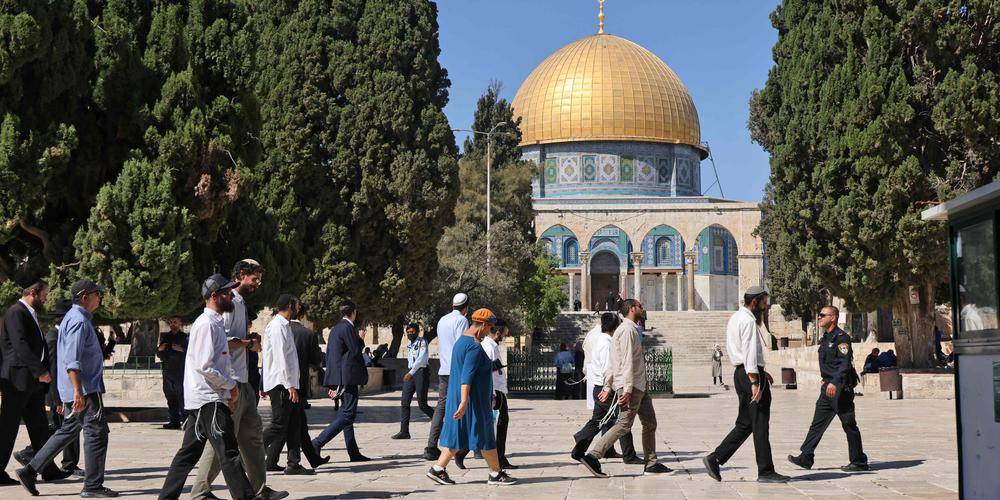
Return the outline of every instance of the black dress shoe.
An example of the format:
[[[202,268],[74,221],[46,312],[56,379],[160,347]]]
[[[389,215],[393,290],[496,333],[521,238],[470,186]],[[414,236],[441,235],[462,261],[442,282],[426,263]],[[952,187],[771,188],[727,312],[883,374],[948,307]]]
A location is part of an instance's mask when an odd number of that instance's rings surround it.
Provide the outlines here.
[[[644,465],[646,461],[636,456],[626,457],[622,459],[624,464],[633,465]]]
[[[0,486],[9,486],[21,484],[18,481],[10,477],[5,471],[0,474]]]
[[[285,498],[289,496],[289,492],[286,491],[274,490],[269,487],[265,487],[263,491],[260,496],[268,500],[279,500]]]
[[[514,470],[519,469],[519,466],[512,464],[507,461],[502,461],[501,464],[501,469],[509,469]]]
[[[392,438],[390,439],[399,440],[406,439],[410,439],[411,437],[409,433],[407,432],[399,432],[390,437]]]
[[[181,424],[178,422],[168,422],[170,423],[163,424],[162,427],[164,429],[173,430],[177,430],[182,428]]]
[[[12,455],[15,460],[23,466],[26,466],[33,458],[34,454],[34,450],[30,447],[14,452]]]
[[[622,455],[615,450],[613,449],[609,449],[605,454],[603,458],[608,459],[617,459],[622,458]]]
[[[39,493],[36,487],[37,472],[29,465],[17,470],[15,474],[19,483],[33,496],[38,496]]]
[[[851,463],[847,465],[842,467],[841,466],[841,470],[845,472],[855,472],[870,471],[870,466],[866,463]]]
[[[266,471],[269,472],[283,472],[286,468],[282,467],[275,463],[276,464],[270,464],[266,465]]]
[[[62,480],[68,478],[73,475],[74,471],[72,470],[65,470],[61,469],[51,464],[41,475],[42,480],[46,482],[52,482]]]
[[[320,457],[320,460],[319,460],[315,462],[310,461],[310,466],[314,468],[315,469],[330,462],[331,458],[330,456],[325,456],[327,457]]]
[[[466,465],[465,467],[464,460],[466,455],[460,452],[454,456],[454,462],[457,467],[462,470],[466,470]]]
[[[712,455],[708,455],[703,458],[703,463],[709,476],[713,479],[717,481],[721,481],[720,466],[719,462]]]
[[[788,461],[793,464],[807,470],[811,469],[813,463],[802,455],[796,456],[792,455],[788,455]]]
[[[307,469],[299,464],[289,466],[284,469],[284,475],[315,475],[315,471],[312,469]]]
[[[102,487],[97,489],[84,489],[80,494],[81,497],[88,498],[109,498],[118,497],[119,493],[106,487]]]
[[[609,476],[603,472],[599,460],[594,457],[590,455],[584,455],[581,460],[581,462],[588,470],[594,477],[605,478]]]
[[[349,461],[352,462],[366,462],[373,461],[371,460],[373,459],[363,455],[357,455],[350,457]]]
[[[760,475],[759,475],[757,481],[761,483],[783,483],[789,481],[791,478],[775,472],[772,472]]]

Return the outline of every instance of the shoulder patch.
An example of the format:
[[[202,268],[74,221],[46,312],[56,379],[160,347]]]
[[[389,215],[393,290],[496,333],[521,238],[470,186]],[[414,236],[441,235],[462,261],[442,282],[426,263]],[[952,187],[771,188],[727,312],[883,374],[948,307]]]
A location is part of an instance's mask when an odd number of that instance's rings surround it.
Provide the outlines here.
[[[841,343],[837,345],[837,347],[841,354],[846,355],[849,353],[850,345],[847,343]]]

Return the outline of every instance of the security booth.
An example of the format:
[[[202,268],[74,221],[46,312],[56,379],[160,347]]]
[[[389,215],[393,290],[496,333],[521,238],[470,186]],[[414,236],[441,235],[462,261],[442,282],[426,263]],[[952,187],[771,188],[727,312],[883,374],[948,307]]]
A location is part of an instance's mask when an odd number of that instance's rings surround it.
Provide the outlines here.
[[[995,182],[923,212],[922,219],[948,222],[954,348],[956,375],[956,413],[959,459],[959,491],[962,498],[995,498],[1000,490],[1000,404],[1000,331],[998,327],[998,304],[1000,300],[997,251],[1000,232],[1000,182]]]

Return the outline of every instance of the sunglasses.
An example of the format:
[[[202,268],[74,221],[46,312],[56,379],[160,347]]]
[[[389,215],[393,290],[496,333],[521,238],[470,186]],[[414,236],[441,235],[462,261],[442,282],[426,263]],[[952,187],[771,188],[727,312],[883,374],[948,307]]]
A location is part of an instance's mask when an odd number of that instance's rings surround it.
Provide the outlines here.
[[[822,318],[829,316],[833,316],[832,314],[826,313],[819,313],[818,312],[817,317]]]

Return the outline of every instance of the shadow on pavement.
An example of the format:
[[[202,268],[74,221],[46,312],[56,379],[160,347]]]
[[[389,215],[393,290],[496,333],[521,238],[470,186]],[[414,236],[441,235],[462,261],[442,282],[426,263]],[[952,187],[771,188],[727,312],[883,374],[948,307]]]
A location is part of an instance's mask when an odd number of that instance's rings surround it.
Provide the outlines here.
[[[871,471],[912,468],[923,464],[926,460],[899,460],[901,461],[878,462],[870,464]]]
[[[872,472],[857,472],[853,473],[837,472],[816,472],[818,473],[813,473],[802,475],[793,476],[791,480],[796,482],[801,481],[814,481],[829,480],[842,479],[847,477],[872,474]]]

